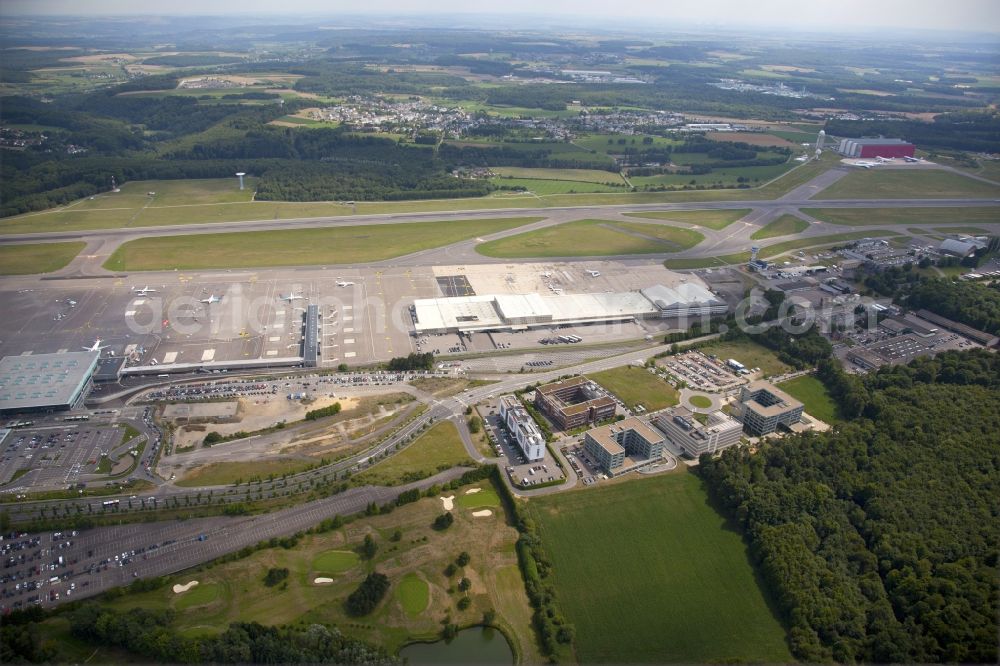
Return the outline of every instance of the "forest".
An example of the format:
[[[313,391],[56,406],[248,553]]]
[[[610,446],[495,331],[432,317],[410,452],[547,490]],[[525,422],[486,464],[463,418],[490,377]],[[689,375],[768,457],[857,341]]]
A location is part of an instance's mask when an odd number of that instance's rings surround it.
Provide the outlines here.
[[[952,352],[879,371],[855,387],[866,399],[858,417],[830,432],[792,436],[762,444],[756,455],[743,448],[729,449],[717,458],[703,456],[699,470],[715,502],[739,526],[750,546],[753,561],[789,629],[794,656],[807,662],[995,662],[997,658],[997,616],[1000,478],[1000,362],[994,353]],[[827,380],[837,369],[825,368],[820,377]],[[853,389],[841,387],[840,396]]]

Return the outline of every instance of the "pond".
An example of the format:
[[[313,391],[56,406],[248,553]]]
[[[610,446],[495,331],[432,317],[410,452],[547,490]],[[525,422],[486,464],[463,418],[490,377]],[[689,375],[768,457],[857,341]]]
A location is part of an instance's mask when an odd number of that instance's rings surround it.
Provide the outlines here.
[[[514,664],[514,655],[503,633],[491,627],[474,627],[460,631],[450,643],[439,641],[432,643],[416,643],[408,645],[401,649],[400,656],[406,658],[411,665],[453,664],[499,665],[508,666]]]

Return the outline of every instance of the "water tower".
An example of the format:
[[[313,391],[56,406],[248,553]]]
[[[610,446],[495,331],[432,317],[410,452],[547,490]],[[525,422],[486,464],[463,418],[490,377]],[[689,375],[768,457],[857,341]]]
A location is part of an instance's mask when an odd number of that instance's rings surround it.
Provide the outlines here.
[[[244,180],[245,172],[238,172],[235,174],[239,179],[239,188],[242,192],[244,189]]]

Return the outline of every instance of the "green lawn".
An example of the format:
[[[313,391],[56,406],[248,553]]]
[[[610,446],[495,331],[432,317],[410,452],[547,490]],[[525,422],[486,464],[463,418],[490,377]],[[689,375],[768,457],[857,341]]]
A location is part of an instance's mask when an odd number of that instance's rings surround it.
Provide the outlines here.
[[[490,170],[498,176],[508,178],[554,180],[574,181],[604,184],[612,184],[625,185],[619,173],[615,172],[591,169],[524,168],[520,167],[494,167]]]
[[[938,170],[902,170],[890,169],[881,169],[852,172],[815,196],[819,200],[867,198],[884,199],[911,198],[994,198],[1000,196],[1000,186],[992,185],[948,171]]]
[[[393,485],[432,475],[443,469],[470,462],[470,459],[455,425],[449,421],[442,421],[433,426],[402,451],[389,457],[354,477],[355,482],[377,485]]]
[[[360,558],[356,552],[345,550],[328,550],[318,555],[312,562],[312,570],[318,577],[327,574],[337,574],[348,571],[356,566],[360,562]]]
[[[793,215],[785,214],[769,223],[756,231],[751,235],[751,239],[755,240],[759,240],[789,235],[798,233],[808,228],[809,223]]]
[[[405,612],[411,616],[417,616],[425,610],[429,601],[429,585],[415,573],[411,573],[405,575],[400,581],[396,589],[396,595]]]
[[[655,411],[678,404],[678,394],[676,390],[656,375],[644,368],[630,365],[587,375],[587,378],[599,384],[622,400],[631,411],[638,405],[643,405],[647,411]]]
[[[465,492],[457,497],[455,501],[457,505],[467,509],[492,508],[500,506],[500,502],[499,497],[491,487],[486,486],[478,492],[470,494],[465,494]]]
[[[789,171],[797,163],[790,162],[777,165],[742,167],[717,167],[707,174],[674,173],[649,176],[637,176],[629,178],[633,185],[639,188],[646,186],[663,186],[681,187],[689,185],[737,187],[739,183],[738,179],[743,178],[752,186],[759,186]],[[693,163],[703,162],[711,165],[711,160],[705,159],[693,158],[687,161]],[[702,158],[705,154],[694,154]]]
[[[712,400],[705,396],[699,395],[695,395],[688,398],[691,405],[697,408],[706,409],[712,407]]]
[[[630,217],[677,222],[684,222],[694,225],[706,227],[715,230],[721,230],[734,222],[750,213],[750,209],[734,209],[732,210],[704,210],[682,211],[662,211],[625,214]]]
[[[527,507],[537,523],[543,544],[551,560],[557,597],[567,619],[575,625],[577,658],[580,663],[654,663],[791,662],[783,628],[770,609],[755,579],[742,538],[710,507],[700,481],[687,471],[530,499]]]
[[[813,375],[805,375],[779,384],[778,386],[790,395],[804,404],[805,412],[829,424],[833,424],[841,421],[836,403],[834,402],[824,384]]]
[[[193,607],[206,605],[216,600],[221,596],[222,586],[215,583],[209,583],[207,584],[200,584],[179,595],[174,605],[175,610],[180,611],[184,611]]]
[[[960,224],[997,222],[1000,218],[1000,207],[961,207],[959,208],[898,208],[838,209],[816,208],[801,209],[804,213],[828,223],[850,226],[877,226],[903,224]]]
[[[111,270],[152,270],[256,267],[356,263],[378,261],[505,230],[535,222],[541,218],[500,218],[483,220],[408,223],[274,231],[244,232],[142,238],[122,244],[104,265]]]
[[[493,178],[489,180],[494,186],[507,188],[520,187],[524,188],[526,192],[541,196],[545,196],[557,194],[625,192],[629,191],[619,177],[621,185],[616,187],[601,183],[585,181],[576,181],[553,179],[505,178]]]
[[[953,227],[938,227],[933,230],[943,233],[950,234],[957,233],[975,235],[989,235],[994,232],[978,227],[955,226]],[[1000,211],[998,211],[998,216],[1000,216]]]
[[[781,361],[774,352],[764,346],[750,340],[740,340],[736,341],[714,342],[701,348],[705,354],[714,354],[724,361],[730,359],[734,359],[749,368],[759,367],[765,377],[782,374],[792,370],[791,366]]]
[[[272,475],[278,477],[287,474],[292,474],[302,471],[315,464],[308,461],[293,459],[280,459],[264,461],[212,463],[194,469],[174,483],[179,486],[190,487],[211,486],[232,484],[240,480],[247,481],[253,478],[260,478],[265,479]]]
[[[62,242],[58,243],[48,243],[0,246],[0,275],[20,275],[52,272],[63,268],[73,260],[87,244],[83,242]]]
[[[674,252],[692,247],[705,238],[696,231],[663,225],[617,222],[605,220],[588,219],[568,222],[483,243],[476,247],[477,252],[486,256],[502,258],[535,257],[599,256]]]

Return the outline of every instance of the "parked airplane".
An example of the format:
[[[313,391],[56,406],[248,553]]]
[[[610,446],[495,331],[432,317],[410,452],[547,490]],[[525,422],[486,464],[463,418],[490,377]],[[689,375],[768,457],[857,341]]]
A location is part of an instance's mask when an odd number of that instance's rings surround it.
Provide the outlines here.
[[[880,164],[876,162],[860,161],[853,164],[859,168],[870,169],[874,167]]]
[[[281,300],[288,302],[305,298],[303,295],[290,294],[286,296],[280,296]]]
[[[211,304],[221,302],[224,296],[216,296],[213,294],[206,299],[203,299],[199,302],[204,303],[211,305]]]
[[[100,351],[108,347],[106,346],[100,346],[101,338],[97,338],[91,346],[87,347],[86,346],[82,348],[85,351]]]
[[[920,162],[920,158],[907,156],[904,156],[904,160],[909,163],[913,163]]]
[[[135,293],[140,296],[145,296],[151,293],[155,293],[158,291],[147,286],[140,288],[134,288]]]
[[[893,158],[887,158],[879,156],[877,156],[876,159],[879,163],[891,163],[893,160]]]
[[[351,281],[337,281],[336,284],[339,287],[346,287],[355,285],[355,282]]]
[[[586,272],[592,277],[597,277],[601,276],[601,275],[600,271],[595,270],[591,269],[587,269]]]

